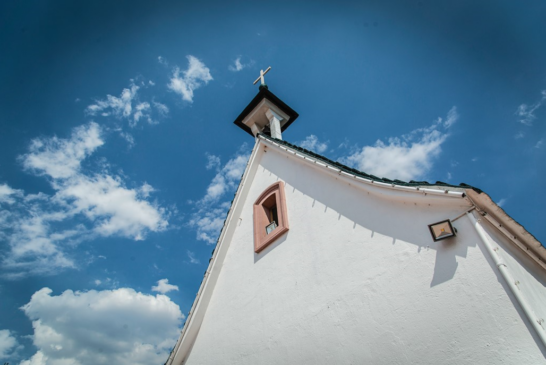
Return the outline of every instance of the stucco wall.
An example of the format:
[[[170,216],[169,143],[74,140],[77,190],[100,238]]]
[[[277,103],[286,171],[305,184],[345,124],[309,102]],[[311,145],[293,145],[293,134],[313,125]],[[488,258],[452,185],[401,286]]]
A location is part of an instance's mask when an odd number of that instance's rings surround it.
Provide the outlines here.
[[[465,217],[455,221],[459,233],[455,239],[433,243],[427,224],[457,216],[469,208],[466,200],[395,192],[388,189],[356,186],[268,147],[267,153],[259,152],[255,162],[260,164],[255,173],[240,215],[231,221],[237,225],[217,283],[187,364],[404,364],[408,363],[431,364],[532,364],[545,363],[543,349],[533,337],[530,327],[503,286],[502,280],[485,255],[473,227]],[[252,204],[264,189],[279,179],[284,180],[290,228],[289,232],[258,254],[254,254],[253,239]]]

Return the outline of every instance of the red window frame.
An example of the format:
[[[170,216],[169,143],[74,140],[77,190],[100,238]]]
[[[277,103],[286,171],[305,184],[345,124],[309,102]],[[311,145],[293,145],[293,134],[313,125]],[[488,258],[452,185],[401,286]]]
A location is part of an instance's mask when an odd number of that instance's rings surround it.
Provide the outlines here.
[[[270,244],[289,230],[287,215],[286,202],[284,187],[284,182],[280,181],[271,185],[262,192],[255,202],[253,206],[254,236],[254,247],[256,254],[264,249]],[[266,227],[270,224],[273,214],[271,213],[273,201],[276,207],[277,227],[271,233],[267,234]]]

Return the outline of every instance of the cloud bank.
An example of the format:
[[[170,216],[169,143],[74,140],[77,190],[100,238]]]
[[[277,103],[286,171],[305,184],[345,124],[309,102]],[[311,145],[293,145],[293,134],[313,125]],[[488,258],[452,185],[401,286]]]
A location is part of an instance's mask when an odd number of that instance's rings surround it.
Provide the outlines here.
[[[16,277],[27,274],[40,274],[54,272],[58,269],[76,267],[74,262],[66,253],[83,240],[97,236],[119,236],[137,240],[144,239],[148,232],[157,232],[167,229],[168,211],[147,200],[154,188],[145,183],[140,188],[128,188],[122,178],[109,172],[107,167],[103,167],[101,171],[91,172],[81,164],[104,143],[100,126],[94,122],[74,129],[70,137],[65,139],[56,137],[34,139],[30,144],[29,152],[19,158],[25,171],[47,179],[55,193],[51,196],[43,193],[25,195],[22,191],[16,190],[5,184],[0,185],[0,207],[10,205],[10,210],[0,209],[0,239],[7,241],[10,249],[2,258],[3,269],[11,272],[7,276]]]
[[[38,350],[30,359],[23,361],[20,365],[89,365],[104,364],[137,365],[162,364],[168,356],[169,351],[179,334],[181,322],[184,318],[179,307],[166,296],[159,294],[154,296],[141,293],[129,288],[110,290],[81,292],[68,290],[57,296],[52,295],[52,289],[43,288],[32,295],[31,301],[21,308],[27,317],[32,320],[34,330],[33,341]]]

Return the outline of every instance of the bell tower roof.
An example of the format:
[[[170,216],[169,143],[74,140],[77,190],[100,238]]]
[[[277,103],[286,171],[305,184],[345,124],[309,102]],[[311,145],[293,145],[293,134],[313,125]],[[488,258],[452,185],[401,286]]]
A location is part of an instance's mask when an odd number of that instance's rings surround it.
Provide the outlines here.
[[[267,85],[261,84],[258,93],[233,123],[254,137],[259,133],[263,133],[268,134],[268,130],[272,127],[271,122],[274,118],[280,126],[280,132],[284,132],[297,118],[300,115],[291,108],[270,91],[268,89]]]

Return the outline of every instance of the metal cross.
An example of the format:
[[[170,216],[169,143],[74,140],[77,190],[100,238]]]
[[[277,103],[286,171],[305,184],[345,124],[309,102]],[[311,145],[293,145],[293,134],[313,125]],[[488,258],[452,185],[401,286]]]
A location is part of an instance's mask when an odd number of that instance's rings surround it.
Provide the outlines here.
[[[262,70],[260,70],[260,77],[259,77],[254,81],[253,85],[254,85],[259,81],[261,80],[261,85],[265,85],[265,82],[264,77],[266,73],[270,71],[271,67],[270,65],[265,71],[265,72]]]

